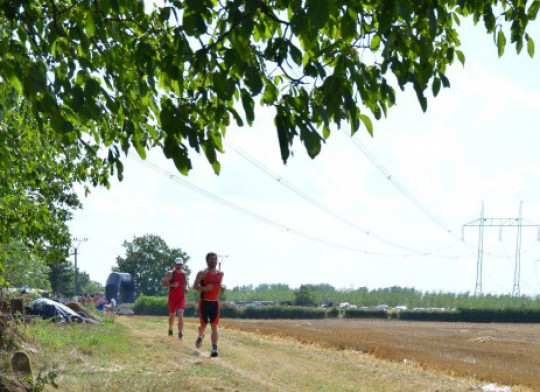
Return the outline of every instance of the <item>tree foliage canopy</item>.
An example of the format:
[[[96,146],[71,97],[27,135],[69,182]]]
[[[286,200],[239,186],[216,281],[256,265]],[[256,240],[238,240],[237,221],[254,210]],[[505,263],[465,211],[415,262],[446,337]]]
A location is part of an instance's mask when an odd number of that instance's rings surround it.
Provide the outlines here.
[[[167,271],[172,270],[175,257],[181,257],[184,261],[184,270],[188,276],[190,272],[190,268],[186,265],[189,260],[189,256],[179,248],[175,248],[171,249],[162,238],[156,235],[148,234],[141,237],[136,237],[130,242],[124,241],[123,245],[126,251],[126,257],[117,256],[117,267],[112,268],[116,272],[121,272],[130,273],[134,280],[136,291],[138,295],[162,295],[166,292],[162,287],[162,280]]]
[[[79,154],[98,154],[103,146],[104,158],[122,172],[121,153],[134,148],[143,159],[148,149],[158,145],[184,175],[191,167],[189,156],[190,150],[204,153],[216,172],[220,169],[217,154],[223,152],[222,138],[232,121],[240,126],[253,124],[258,104],[272,109],[283,162],[287,161],[293,141],[299,138],[312,158],[318,154],[333,125],[350,124],[352,134],[363,125],[369,133],[373,133],[372,118],[380,119],[396,101],[396,88],[414,87],[422,108],[426,110],[428,90],[434,95],[451,84],[444,73],[456,59],[464,63],[457,27],[463,18],[472,18],[494,36],[500,55],[509,40],[520,52],[525,46],[532,57],[535,46],[526,29],[537,16],[540,0],[229,0],[164,0],[162,5],[146,10],[143,1],[123,0],[55,0],[45,2],[34,0],[0,2],[0,77],[31,104],[33,115],[40,130],[51,129],[51,139],[63,146],[80,145]]]
[[[66,222],[79,203],[71,184],[108,185],[111,174],[122,178],[124,154],[134,150],[144,159],[148,150],[157,146],[186,175],[191,168],[190,153],[204,153],[217,174],[220,169],[218,154],[224,152],[223,139],[230,124],[252,126],[261,105],[272,111],[283,162],[288,160],[293,142],[300,139],[310,157],[315,157],[333,129],[348,123],[353,134],[363,127],[373,135],[372,119],[380,119],[396,101],[396,90],[412,86],[423,109],[427,109],[427,94],[437,95],[441,88],[451,85],[445,72],[454,61],[466,61],[460,47],[458,25],[465,18],[469,18],[493,35],[500,56],[510,41],[519,53],[524,47],[532,57],[535,45],[527,30],[539,13],[540,0],[197,0],[163,0],[162,5],[146,8],[144,1],[122,0],[0,0],[0,220],[0,245],[13,240],[48,247],[47,256],[60,261],[66,257],[70,242]]]
[[[13,242],[4,245],[4,251],[0,251],[0,265],[3,269],[0,272],[0,286],[7,285],[18,288],[25,286],[29,288],[46,290],[50,290],[51,286],[48,277],[49,269],[43,260],[38,257],[34,252],[21,243]]]

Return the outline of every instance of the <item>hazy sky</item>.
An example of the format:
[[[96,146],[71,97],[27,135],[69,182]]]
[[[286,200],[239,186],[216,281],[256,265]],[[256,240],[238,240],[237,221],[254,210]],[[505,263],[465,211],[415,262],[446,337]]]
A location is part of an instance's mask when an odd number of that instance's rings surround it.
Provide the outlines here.
[[[478,228],[466,227],[462,242],[462,226],[479,218],[481,202],[485,203],[485,218],[517,218],[523,200],[523,218],[535,224],[540,223],[540,140],[537,117],[540,112],[540,57],[517,56],[511,46],[499,60],[493,40],[478,27],[464,29],[462,41],[467,64],[457,64],[449,70],[451,89],[443,89],[437,98],[429,100],[427,113],[422,112],[413,91],[397,92],[397,106],[390,109],[388,118],[374,123],[375,134],[373,138],[362,129],[352,138],[348,126],[335,130],[316,160],[310,160],[298,140],[287,166],[282,164],[271,113],[260,111],[254,127],[239,129],[231,126],[226,135],[226,154],[220,157],[223,172],[217,177],[203,156],[192,155],[194,168],[187,178],[177,173],[172,163],[155,150],[144,163],[133,150],[126,162],[124,182],[114,181],[111,190],[95,189],[87,199],[83,197],[84,209],[77,212],[70,225],[73,236],[89,238],[78,249],[78,267],[104,285],[117,256],[124,256],[123,241],[147,234],[160,235],[170,247],[178,247],[189,254],[191,270],[204,268],[204,255],[211,250],[225,256],[222,265],[227,286],[267,283],[286,283],[294,287],[307,283],[329,283],[338,288],[409,286],[423,291],[474,292],[476,279]],[[516,227],[494,228],[484,230],[483,291],[500,294],[513,292],[517,231]],[[540,295],[540,246],[537,227],[522,228],[520,293]],[[532,38],[540,39],[538,26]]]

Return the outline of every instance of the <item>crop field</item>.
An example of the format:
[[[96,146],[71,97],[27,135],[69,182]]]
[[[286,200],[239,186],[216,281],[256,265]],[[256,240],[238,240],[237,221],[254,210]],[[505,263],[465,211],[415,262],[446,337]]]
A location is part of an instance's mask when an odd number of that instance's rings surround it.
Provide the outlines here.
[[[184,340],[167,336],[167,318],[157,316],[107,317],[99,324],[60,324],[37,320],[20,328],[26,339],[21,348],[28,353],[36,375],[53,376],[62,392],[184,391],[271,392],[293,391],[298,392],[324,391],[335,392],[461,392],[482,391],[484,386],[495,383],[500,386],[511,386],[512,392],[540,391],[539,375],[535,372],[540,369],[538,325],[417,323],[379,320],[256,321],[224,319],[221,323],[218,358],[209,358],[210,343],[208,333],[199,352],[194,351],[197,323],[194,318],[187,318]],[[0,374],[12,376],[7,355],[0,355]],[[46,391],[53,390],[52,386],[46,385]]]
[[[253,332],[258,334],[293,338],[304,344],[314,344],[322,347],[343,350],[354,350],[372,355],[376,357],[426,369],[442,371],[452,376],[469,377],[501,385],[522,385],[540,391],[540,324],[487,324],[428,322],[412,322],[392,320],[357,320],[327,319],[306,321],[290,320],[227,320],[223,322],[224,327],[232,329]]]

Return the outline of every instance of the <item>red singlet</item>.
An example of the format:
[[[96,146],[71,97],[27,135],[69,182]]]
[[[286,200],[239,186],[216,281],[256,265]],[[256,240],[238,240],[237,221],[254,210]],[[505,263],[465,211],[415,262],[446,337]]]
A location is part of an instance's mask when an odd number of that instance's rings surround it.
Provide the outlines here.
[[[175,313],[177,309],[184,310],[186,301],[184,292],[185,276],[185,272],[174,272],[174,277],[171,283],[178,283],[178,287],[169,287],[168,301],[169,313]]]
[[[201,286],[207,286],[212,285],[212,289],[208,291],[201,292],[201,299],[208,301],[219,301],[219,295],[223,274],[221,271],[216,271],[212,272],[208,271],[201,280]]]

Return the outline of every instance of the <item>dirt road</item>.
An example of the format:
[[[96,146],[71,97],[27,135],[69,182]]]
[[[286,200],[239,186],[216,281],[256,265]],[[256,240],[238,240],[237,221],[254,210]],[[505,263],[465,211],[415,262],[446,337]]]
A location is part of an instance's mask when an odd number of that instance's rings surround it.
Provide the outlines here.
[[[326,348],[311,344],[305,344],[291,338],[264,336],[254,333],[225,328],[220,331],[220,357],[209,358],[209,335],[204,341],[200,356],[193,356],[193,343],[196,325],[192,319],[187,322],[184,343],[166,336],[166,318],[136,316],[131,318],[119,318],[118,322],[128,328],[128,333],[140,348],[135,350],[138,361],[147,361],[142,363],[132,361],[127,365],[115,359],[115,366],[130,374],[137,374],[144,369],[144,378],[136,377],[122,378],[124,390],[162,390],[165,377],[167,384],[176,386],[176,390],[203,391],[266,391],[279,392],[284,391],[299,392],[303,391],[400,392],[465,392],[478,390],[479,381],[471,378],[457,377],[435,370],[425,369],[413,364],[396,363],[376,358],[371,355],[355,351]],[[105,376],[112,378],[107,384],[112,385],[118,376],[111,372]],[[89,392],[88,384],[94,381],[86,379],[84,392]],[[526,388],[517,388],[512,391],[531,392]],[[237,326],[244,323],[238,321]]]
[[[540,392],[540,324],[488,324],[411,322],[392,320],[337,320],[298,321],[269,321],[227,320],[222,323],[228,328],[253,332],[260,334],[294,338],[303,343],[316,344],[323,347],[354,350],[404,364],[413,364],[425,369],[435,369],[451,375],[468,376],[489,382],[496,382],[503,385],[525,385]]]

